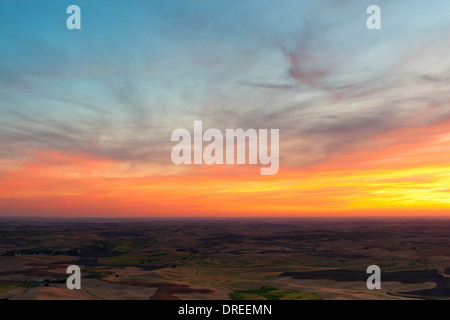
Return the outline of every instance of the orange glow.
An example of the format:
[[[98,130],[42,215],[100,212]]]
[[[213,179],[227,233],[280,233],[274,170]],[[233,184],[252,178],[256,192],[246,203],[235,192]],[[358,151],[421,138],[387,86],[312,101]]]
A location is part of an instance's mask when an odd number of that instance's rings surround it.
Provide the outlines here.
[[[0,187],[0,204],[6,213],[16,214],[58,216],[294,216],[431,215],[450,215],[450,134],[446,133],[447,123],[431,128],[398,131],[374,137],[366,146],[345,154],[332,155],[324,162],[304,168],[285,168],[281,165],[279,173],[274,176],[259,176],[259,166],[209,166],[154,168],[149,175],[147,166],[131,169],[123,163],[101,158],[95,158],[81,154],[63,154],[50,151],[39,154],[15,167],[3,166]]]

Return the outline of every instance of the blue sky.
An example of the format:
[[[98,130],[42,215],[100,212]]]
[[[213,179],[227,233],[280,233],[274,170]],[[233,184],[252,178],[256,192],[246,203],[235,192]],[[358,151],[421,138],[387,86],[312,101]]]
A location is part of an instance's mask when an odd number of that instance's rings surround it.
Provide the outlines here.
[[[215,214],[219,208],[225,214],[303,214],[319,210],[341,213],[356,210],[358,214],[379,208],[388,215],[392,208],[448,211],[450,94],[448,89],[450,78],[450,6],[447,0],[422,1],[362,0],[178,0],[115,1],[97,0],[0,0],[0,214],[86,214],[158,214],[162,213]],[[280,129],[280,171],[271,178],[261,178],[258,166],[175,166],[171,160],[171,132],[179,128],[191,130],[195,120],[203,121],[203,129]],[[66,8],[73,3],[81,7],[82,30],[68,30]],[[382,30],[368,30],[366,7],[377,3],[381,8]]]
[[[391,1],[285,1],[252,0],[248,1],[198,0],[193,1],[14,1],[2,0],[0,15],[0,110],[3,142],[24,156],[32,148],[71,150],[142,161],[165,161],[171,130],[191,126],[194,120],[203,120],[207,127],[241,127],[280,128],[286,135],[285,141],[310,141],[304,145],[300,142],[300,153],[310,149],[307,161],[320,161],[330,149],[344,148],[354,143],[347,138],[336,142],[330,132],[341,130],[352,136],[353,125],[372,128],[362,138],[408,123],[407,108],[421,110],[423,103],[407,107],[408,90],[420,91],[420,99],[436,99],[433,79],[445,79],[445,69],[441,65],[448,65],[446,36],[450,21],[446,1],[395,3]],[[379,4],[382,10],[382,31],[368,31],[365,25],[366,7],[371,4]],[[66,8],[72,4],[78,4],[82,11],[82,30],[67,30],[65,25],[67,17]],[[397,99],[402,106],[394,112],[395,124],[382,119],[389,108],[385,104]],[[147,143],[133,152],[128,146]],[[402,93],[393,92],[394,83],[400,89]]]

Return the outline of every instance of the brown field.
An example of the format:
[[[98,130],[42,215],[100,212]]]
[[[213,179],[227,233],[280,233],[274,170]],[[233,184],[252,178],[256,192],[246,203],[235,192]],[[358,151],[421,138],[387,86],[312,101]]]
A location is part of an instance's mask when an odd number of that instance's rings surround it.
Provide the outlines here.
[[[142,299],[146,300],[197,299],[450,299],[450,220],[440,219],[247,219],[177,219],[77,219],[1,218],[0,226],[0,299]],[[366,268],[374,263],[382,269],[382,290],[369,290],[366,286]],[[66,286],[66,268],[73,264],[80,266],[82,273],[82,290],[69,290]]]

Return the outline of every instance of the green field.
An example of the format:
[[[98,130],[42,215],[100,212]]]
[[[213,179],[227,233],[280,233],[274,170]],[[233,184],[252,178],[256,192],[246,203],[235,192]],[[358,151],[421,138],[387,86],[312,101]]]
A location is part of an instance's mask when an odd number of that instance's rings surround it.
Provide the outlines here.
[[[233,300],[323,300],[313,293],[305,292],[301,292],[284,289],[281,289],[268,286],[264,286],[257,290],[237,290],[230,294],[230,298]]]

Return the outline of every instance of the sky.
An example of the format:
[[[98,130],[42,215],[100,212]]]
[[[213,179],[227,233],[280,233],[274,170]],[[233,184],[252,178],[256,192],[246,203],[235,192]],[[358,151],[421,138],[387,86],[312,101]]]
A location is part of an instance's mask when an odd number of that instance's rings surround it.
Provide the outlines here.
[[[343,0],[163,0],[90,1],[86,0],[0,0],[0,216],[68,216],[72,217],[201,216],[450,216],[450,210],[450,37],[450,6],[446,0],[423,1]],[[194,121],[202,121],[204,128],[280,129],[280,168],[276,175],[260,176],[260,165],[174,165],[171,160],[171,133],[178,128],[193,130]],[[381,30],[368,30],[366,8],[374,3],[381,7]],[[81,30],[66,29],[67,7],[74,4],[81,8]]]

